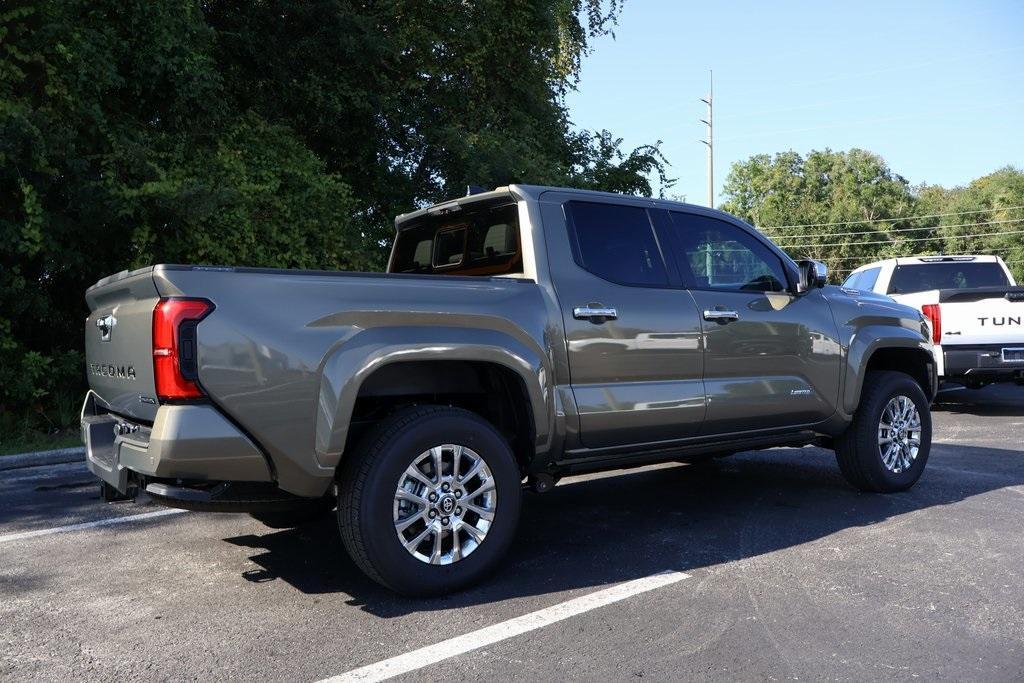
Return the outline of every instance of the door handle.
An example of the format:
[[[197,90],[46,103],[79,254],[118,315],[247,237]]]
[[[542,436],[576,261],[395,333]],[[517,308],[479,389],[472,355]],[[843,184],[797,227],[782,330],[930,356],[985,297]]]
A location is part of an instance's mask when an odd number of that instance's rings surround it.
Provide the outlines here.
[[[723,323],[738,320],[740,315],[735,311],[723,310],[704,310],[703,315],[704,319],[708,321],[723,322]]]
[[[578,306],[573,309],[573,316],[577,319],[588,319],[595,323],[602,322],[606,320],[613,320],[617,319],[617,313],[616,308],[590,305],[585,306]]]

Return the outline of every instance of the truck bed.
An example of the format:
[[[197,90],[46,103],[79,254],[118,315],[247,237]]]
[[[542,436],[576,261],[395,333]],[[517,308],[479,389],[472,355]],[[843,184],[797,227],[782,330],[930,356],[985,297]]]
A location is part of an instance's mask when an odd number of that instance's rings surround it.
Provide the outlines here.
[[[154,308],[162,298],[199,297],[212,303],[214,309],[198,323],[197,360],[198,380],[210,403],[256,442],[280,468],[276,476],[287,491],[293,466],[310,474],[329,477],[343,447],[345,432],[337,412],[343,400],[339,379],[366,363],[365,351],[379,353],[391,343],[399,345],[409,329],[429,327],[439,353],[463,341],[490,342],[511,349],[529,349],[532,356],[548,357],[541,348],[550,314],[536,284],[525,278],[356,273],[173,265],[158,265],[103,278],[86,292],[90,313],[85,325],[90,387],[103,408],[144,425],[152,423],[159,405],[154,386],[152,321]],[[105,342],[97,323],[110,316],[117,320]]]

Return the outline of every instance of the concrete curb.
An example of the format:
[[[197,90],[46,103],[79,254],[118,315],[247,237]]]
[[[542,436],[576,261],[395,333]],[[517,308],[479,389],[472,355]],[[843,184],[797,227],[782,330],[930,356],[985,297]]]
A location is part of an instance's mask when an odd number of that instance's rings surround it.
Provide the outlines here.
[[[45,451],[0,456],[0,471],[47,465],[84,461],[85,453],[84,446],[67,448]]]

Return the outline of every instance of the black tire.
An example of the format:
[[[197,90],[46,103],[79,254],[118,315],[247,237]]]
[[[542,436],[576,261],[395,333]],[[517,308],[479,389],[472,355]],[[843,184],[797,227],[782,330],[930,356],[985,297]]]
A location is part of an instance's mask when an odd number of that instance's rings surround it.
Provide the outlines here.
[[[928,459],[931,441],[931,418],[928,401],[923,391],[914,379],[904,373],[892,371],[870,371],[865,378],[860,402],[853,421],[844,434],[836,439],[836,455],[841,472],[850,484],[863,491],[888,493],[909,489],[920,478]],[[904,396],[912,400],[921,419],[921,435],[918,453],[908,468],[900,472],[894,472],[885,467],[879,448],[878,430],[883,411],[890,400],[897,396]]]
[[[371,578],[388,588],[404,595],[423,597],[449,593],[479,580],[492,571],[506,552],[514,536],[520,512],[522,475],[509,445],[493,426],[477,415],[462,409],[438,406],[406,408],[374,427],[354,451],[344,457],[339,473],[338,525],[343,543],[356,565]],[[469,447],[485,461],[492,473],[497,494],[493,523],[481,543],[466,557],[447,565],[429,564],[413,556],[400,541],[394,523],[394,504],[396,489],[401,476],[418,455],[439,444],[456,444]]]
[[[298,527],[321,518],[332,511],[335,506],[334,496],[326,496],[323,498],[311,501],[292,504],[278,509],[273,508],[249,513],[251,517],[272,529],[284,529]]]

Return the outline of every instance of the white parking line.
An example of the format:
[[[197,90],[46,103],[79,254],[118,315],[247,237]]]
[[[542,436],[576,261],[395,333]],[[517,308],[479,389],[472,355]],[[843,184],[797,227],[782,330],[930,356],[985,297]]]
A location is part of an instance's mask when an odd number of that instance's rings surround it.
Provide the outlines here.
[[[630,581],[576,598],[460,636],[428,646],[326,679],[320,683],[342,683],[352,681],[383,681],[439,662],[558,622],[569,618],[688,578],[688,574],[676,571],[667,571]]]
[[[0,536],[0,544],[54,534],[122,524],[146,520],[159,517],[187,512],[186,510],[168,508],[157,511],[128,516],[109,518],[95,521],[37,530],[16,533]]]

